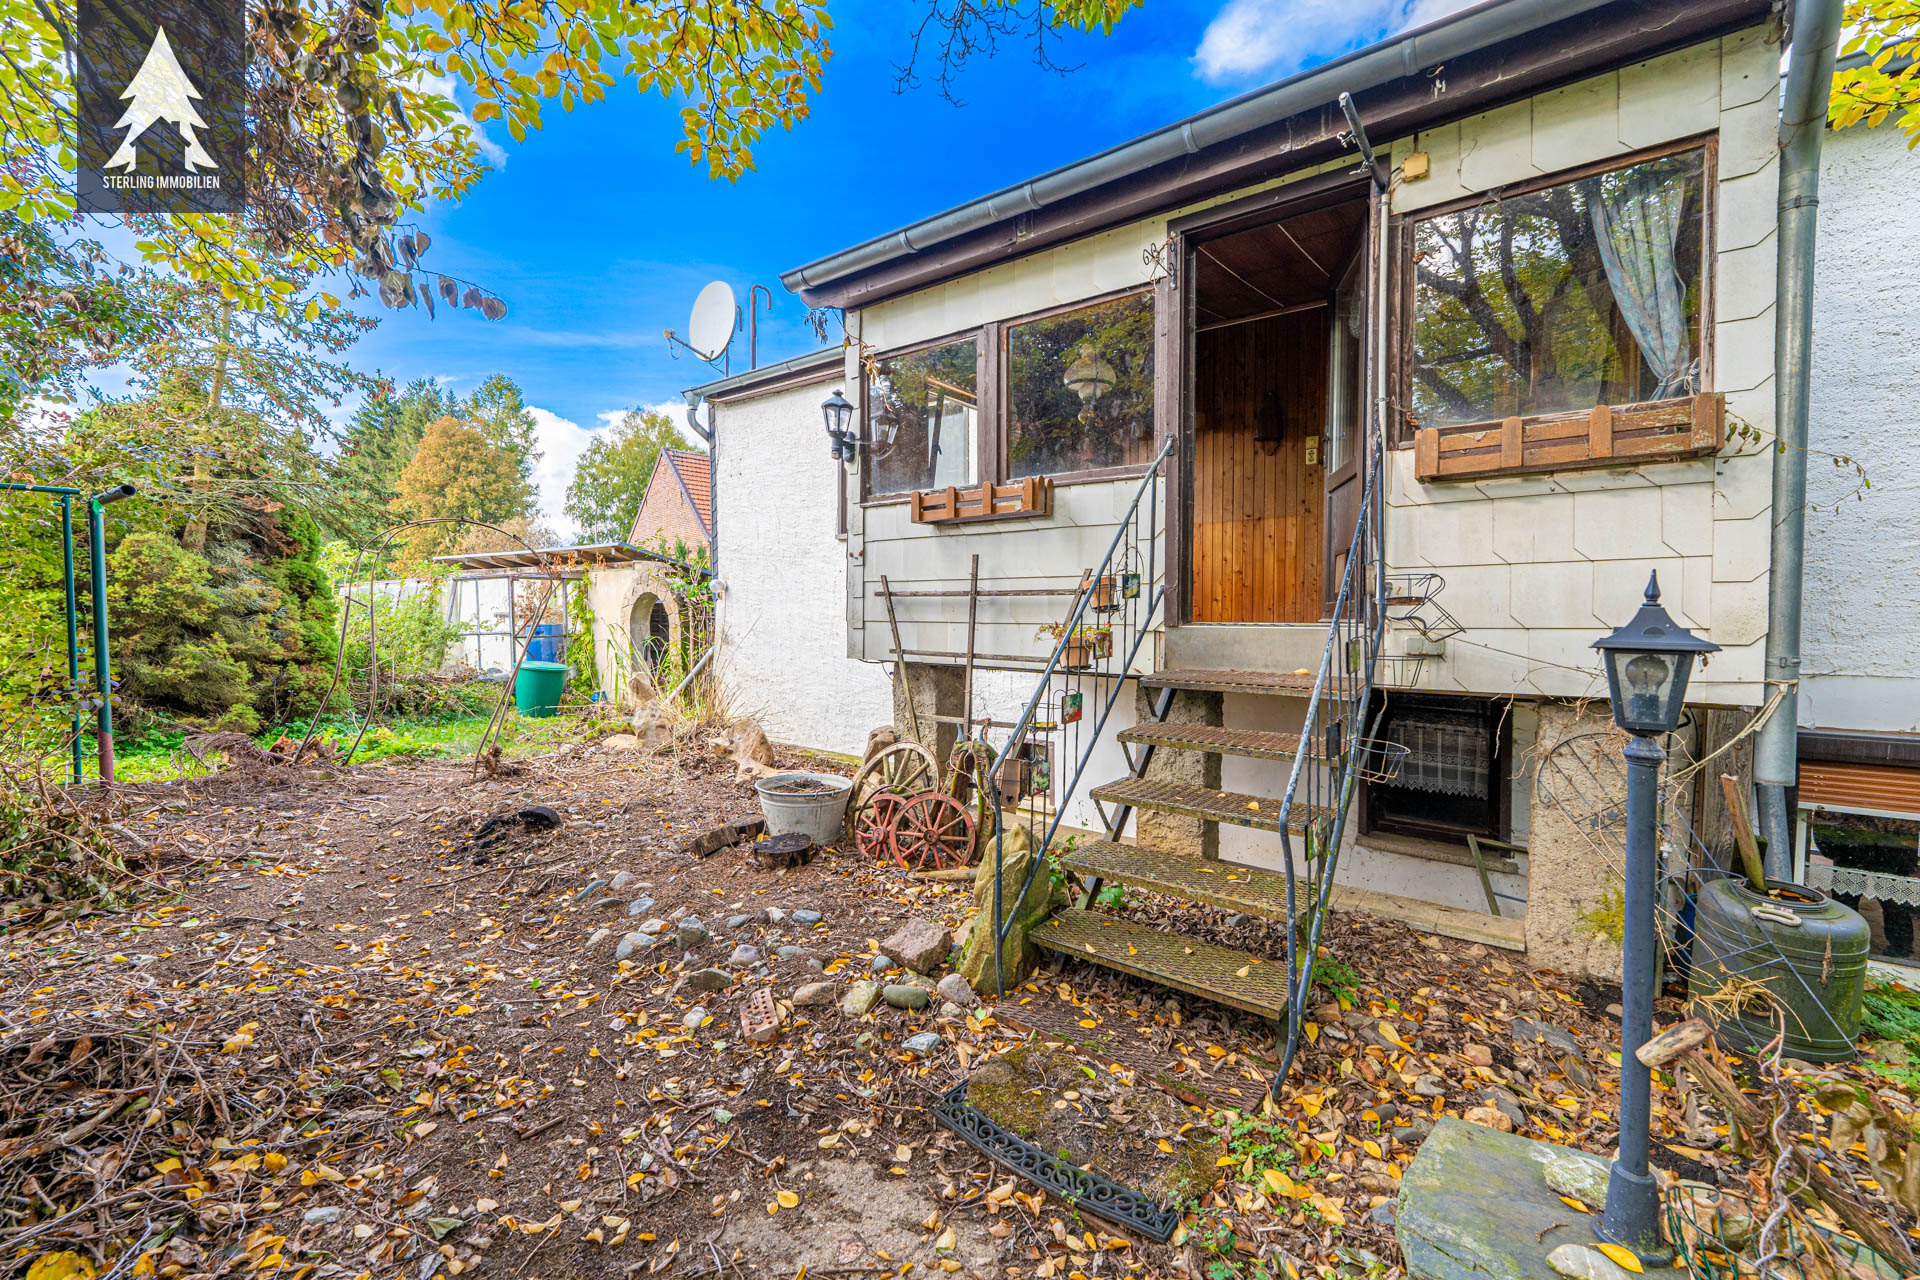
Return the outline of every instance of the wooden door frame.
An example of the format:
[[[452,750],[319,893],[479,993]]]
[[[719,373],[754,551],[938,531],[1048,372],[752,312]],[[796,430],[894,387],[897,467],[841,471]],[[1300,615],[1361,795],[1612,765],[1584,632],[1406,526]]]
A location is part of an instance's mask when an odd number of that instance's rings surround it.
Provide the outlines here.
[[[1161,365],[1168,375],[1156,385],[1156,416],[1160,432],[1178,432],[1178,443],[1169,458],[1166,531],[1167,543],[1165,625],[1169,628],[1191,623],[1193,473],[1195,444],[1193,374],[1195,292],[1193,288],[1195,251],[1199,243],[1319,208],[1370,197],[1372,186],[1364,171],[1345,169],[1314,174],[1170,220],[1165,258],[1173,265],[1169,277],[1159,282]],[[1365,225],[1373,236],[1375,215],[1371,205]]]

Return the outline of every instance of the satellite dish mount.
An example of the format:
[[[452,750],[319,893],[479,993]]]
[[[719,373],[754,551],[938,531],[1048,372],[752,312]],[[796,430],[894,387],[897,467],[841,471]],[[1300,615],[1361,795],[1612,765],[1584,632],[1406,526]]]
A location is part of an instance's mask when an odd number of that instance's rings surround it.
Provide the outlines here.
[[[682,339],[672,330],[666,330],[665,336],[671,347],[684,348],[703,361],[721,366],[723,375],[730,374],[730,343],[741,325],[741,311],[731,287],[725,281],[713,281],[706,285],[697,296],[690,315],[687,339]]]

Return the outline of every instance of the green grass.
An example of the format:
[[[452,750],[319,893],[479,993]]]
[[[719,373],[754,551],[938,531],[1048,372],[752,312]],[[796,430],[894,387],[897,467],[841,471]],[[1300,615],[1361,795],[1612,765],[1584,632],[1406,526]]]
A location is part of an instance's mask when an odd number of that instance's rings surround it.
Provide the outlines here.
[[[357,765],[388,759],[455,759],[473,754],[478,748],[489,719],[485,714],[395,720],[370,726],[352,760]],[[184,734],[174,731],[116,739],[116,778],[130,782],[168,781],[201,777],[213,771],[200,764],[184,746]],[[547,749],[569,738],[577,720],[563,711],[560,715],[543,719],[526,718],[510,711],[498,737],[503,751],[507,755],[528,754]],[[358,719],[342,716],[321,717],[316,738],[330,742],[338,753],[344,753],[358,731]],[[299,722],[254,736],[263,750],[283,735],[297,740],[307,732],[307,722]],[[85,777],[97,777],[97,761],[90,750],[84,765]]]
[[[1865,990],[1862,1023],[1863,1032],[1872,1039],[1900,1041],[1920,1053],[1920,993],[1898,984],[1891,983],[1883,984],[1870,983]]]

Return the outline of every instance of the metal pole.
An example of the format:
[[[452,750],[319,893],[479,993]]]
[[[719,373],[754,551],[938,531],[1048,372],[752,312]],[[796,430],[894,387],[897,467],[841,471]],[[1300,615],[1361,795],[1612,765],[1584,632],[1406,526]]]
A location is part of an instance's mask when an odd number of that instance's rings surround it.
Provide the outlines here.
[[[1797,780],[1798,683],[1801,666],[1801,629],[1814,280],[1820,165],[1837,44],[1842,18],[1842,0],[1797,0],[1794,15],[1787,79],[1782,96],[1778,198],[1775,413],[1776,448],[1773,461],[1769,612],[1764,675],[1769,695],[1781,691],[1781,701],[1757,738],[1754,761],[1762,829],[1768,840],[1767,874],[1784,878],[1791,877],[1791,837],[1784,791]]]
[[[79,672],[77,599],[73,537],[72,495],[62,495],[62,538],[68,655],[69,687],[75,700],[71,749],[73,782],[77,785],[83,781],[83,748],[82,743],[83,715],[79,703]]]
[[[92,587],[94,676],[99,698],[96,747],[99,779],[103,785],[114,782],[112,695],[109,659],[106,592],[106,562],[103,509],[97,496],[88,502],[88,517]]]
[[[1601,1239],[1625,1247],[1644,1260],[1665,1260],[1672,1255],[1661,1239],[1659,1192],[1649,1169],[1650,1071],[1637,1057],[1637,1050],[1651,1038],[1654,989],[1657,834],[1655,828],[1658,769],[1667,757],[1653,737],[1634,735],[1624,751],[1628,773],[1622,1038],[1618,1152],[1612,1165],[1605,1211],[1596,1233]]]

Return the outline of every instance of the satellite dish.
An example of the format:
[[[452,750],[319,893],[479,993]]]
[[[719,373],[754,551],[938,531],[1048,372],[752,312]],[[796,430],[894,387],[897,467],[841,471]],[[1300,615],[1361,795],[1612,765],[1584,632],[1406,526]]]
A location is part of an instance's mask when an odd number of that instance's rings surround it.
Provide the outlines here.
[[[705,286],[697,296],[692,309],[689,325],[688,345],[702,358],[710,361],[718,359],[729,346],[737,322],[738,310],[736,299],[731,287],[723,281],[714,281]]]

